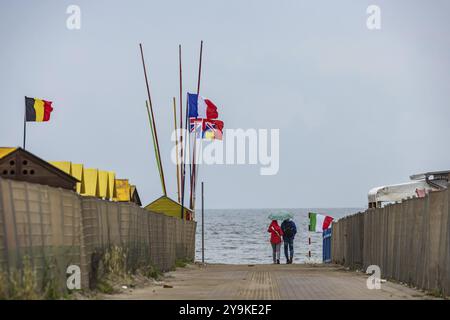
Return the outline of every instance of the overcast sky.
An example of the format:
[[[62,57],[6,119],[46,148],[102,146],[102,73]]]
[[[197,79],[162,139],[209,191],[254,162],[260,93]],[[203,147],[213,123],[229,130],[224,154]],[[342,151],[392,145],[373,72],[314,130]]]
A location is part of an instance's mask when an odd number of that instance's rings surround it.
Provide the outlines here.
[[[143,43],[147,61],[163,161],[169,194],[176,198],[175,167],[170,161],[170,134],[173,124],[171,98],[178,95],[178,43],[183,46],[184,88],[195,92],[199,42],[204,39],[202,94],[215,102],[226,128],[280,128],[280,169],[276,176],[261,176],[256,165],[200,167],[200,181],[205,180],[207,208],[358,207],[367,205],[367,191],[374,186],[407,181],[409,175],[425,171],[450,169],[450,104],[450,1],[351,1],[110,1],[32,1],[2,0],[0,6],[0,146],[17,146],[22,144],[24,95],[52,100],[54,109],[50,123],[29,123],[28,128],[28,150],[47,160],[66,160],[117,172],[118,177],[128,178],[137,185],[144,205],[162,194],[154,159],[144,102],[146,94],[138,47],[139,42]],[[81,30],[66,29],[67,5],[77,4],[81,9]],[[375,3],[381,7],[381,30],[367,30],[367,6]]]

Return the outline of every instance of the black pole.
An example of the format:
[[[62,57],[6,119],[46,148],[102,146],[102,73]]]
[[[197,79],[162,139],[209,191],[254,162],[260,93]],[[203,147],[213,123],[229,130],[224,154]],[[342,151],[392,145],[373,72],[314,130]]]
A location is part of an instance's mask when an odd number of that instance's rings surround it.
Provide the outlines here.
[[[23,142],[23,148],[25,151],[26,143],[26,98],[25,96],[25,100],[24,117],[24,125]]]
[[[203,180],[201,184],[202,202],[202,237],[202,263],[204,264],[205,260],[204,262],[204,183]]]

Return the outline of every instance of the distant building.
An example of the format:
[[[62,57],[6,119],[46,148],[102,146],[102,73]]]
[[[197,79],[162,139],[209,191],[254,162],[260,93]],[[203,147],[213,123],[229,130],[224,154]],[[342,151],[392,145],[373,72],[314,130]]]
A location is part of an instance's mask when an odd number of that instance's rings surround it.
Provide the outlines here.
[[[450,170],[448,171],[441,171],[429,172],[412,175],[410,177],[411,181],[404,183],[376,187],[371,189],[368,194],[368,207],[373,208],[382,207],[383,204],[397,202],[409,198],[421,198],[426,196],[430,192],[447,189],[450,178]]]
[[[15,148],[0,147],[0,176],[3,178],[34,183],[71,190],[75,191],[78,180],[74,177],[57,168],[33,154],[19,147]]]
[[[174,217],[181,218],[181,212],[182,208],[181,204],[170,198],[166,196],[161,196],[161,197],[152,202],[144,208],[149,211],[163,214]],[[185,207],[183,209],[183,219],[188,220],[192,220],[193,214],[192,210]]]

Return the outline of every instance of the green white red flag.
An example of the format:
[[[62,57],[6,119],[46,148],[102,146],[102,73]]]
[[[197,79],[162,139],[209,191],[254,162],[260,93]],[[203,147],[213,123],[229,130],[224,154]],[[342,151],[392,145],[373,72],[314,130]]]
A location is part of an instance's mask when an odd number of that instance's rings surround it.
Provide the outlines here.
[[[331,224],[333,220],[333,217],[319,214],[310,212],[309,215],[309,231],[316,232],[322,232],[327,229],[331,227]]]

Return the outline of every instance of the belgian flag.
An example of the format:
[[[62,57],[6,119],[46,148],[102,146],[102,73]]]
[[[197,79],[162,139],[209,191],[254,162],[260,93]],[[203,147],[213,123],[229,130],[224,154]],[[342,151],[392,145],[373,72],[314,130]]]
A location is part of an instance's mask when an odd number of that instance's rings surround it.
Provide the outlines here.
[[[50,115],[53,110],[52,106],[52,102],[40,99],[25,97],[26,113],[26,122],[33,121],[39,122],[46,121],[50,121]]]

